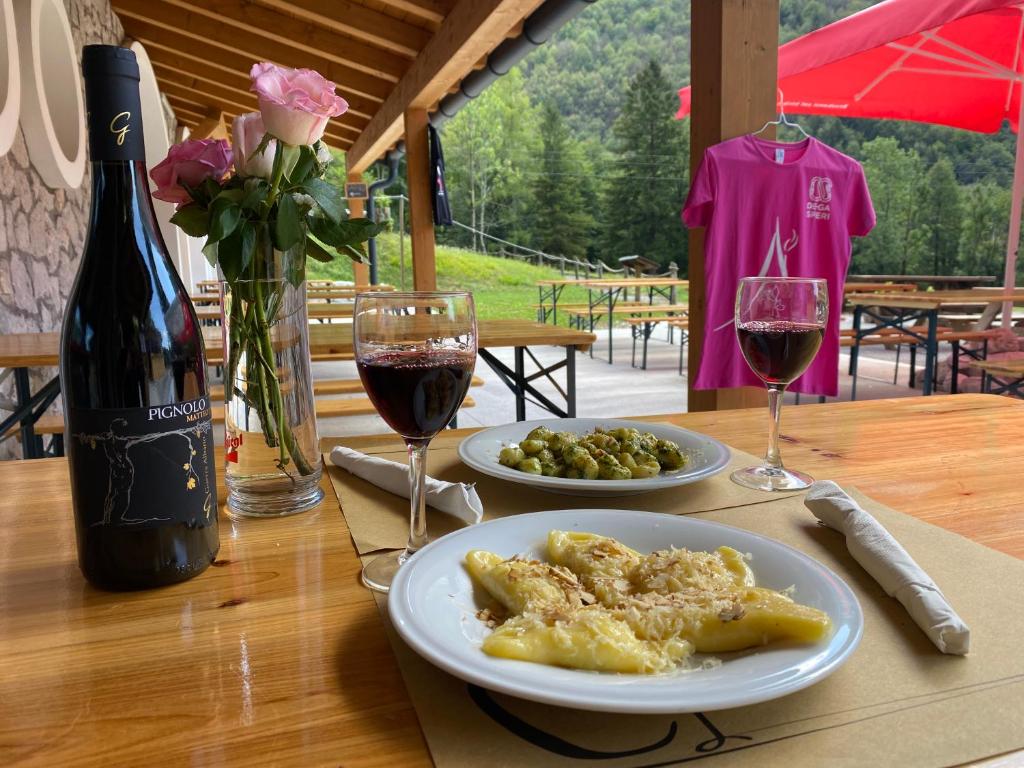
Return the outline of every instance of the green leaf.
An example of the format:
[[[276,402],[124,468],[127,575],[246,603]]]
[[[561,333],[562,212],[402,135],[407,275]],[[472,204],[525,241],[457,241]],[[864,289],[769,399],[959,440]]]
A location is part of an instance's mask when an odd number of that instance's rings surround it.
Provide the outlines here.
[[[311,147],[304,145],[297,148],[299,153],[297,161],[294,166],[287,174],[289,181],[293,184],[302,184],[309,177],[311,173],[317,166],[317,160],[315,152]]]
[[[270,185],[266,180],[256,177],[246,179],[244,190],[244,195],[240,202],[241,207],[249,210],[258,211],[260,204],[269,195]]]
[[[285,253],[283,259],[286,270],[286,279],[296,288],[302,283],[305,278],[305,263],[306,259],[307,245],[303,238]]]
[[[320,178],[311,178],[301,185],[302,191],[314,198],[326,216],[333,224],[341,223],[345,208],[345,201],[339,189],[333,185]]]
[[[364,218],[342,220],[336,223],[322,217],[311,215],[306,217],[311,231],[322,242],[340,249],[344,246],[351,246],[360,244],[379,233],[384,227]]]
[[[351,260],[360,263],[368,263],[368,258],[364,250],[350,245],[345,245],[338,249],[348,255]]]
[[[308,237],[306,241],[306,254],[313,259],[322,263],[328,263],[334,260],[334,254],[327,250],[313,237]]]
[[[237,229],[242,213],[240,207],[229,199],[223,197],[219,197],[211,203],[210,212],[209,239],[214,243],[224,239]]]
[[[228,282],[233,283],[243,275],[251,263],[254,255],[256,236],[255,229],[251,222],[244,222],[242,226],[236,228],[234,232],[219,243],[218,254],[219,264],[224,277]]]
[[[245,193],[243,189],[237,187],[233,188],[224,188],[217,197],[220,198],[226,199],[236,204],[240,204],[245,197]]]
[[[278,250],[286,251],[294,246],[303,237],[303,228],[298,207],[290,194],[285,193],[278,198],[277,213],[275,224],[275,246]]]
[[[208,262],[212,267],[216,268],[218,264],[218,242],[208,240],[206,244],[203,246],[202,251]]]
[[[221,190],[221,185],[211,177],[207,177],[201,183],[200,187],[209,200],[212,200],[220,194]]]
[[[300,147],[283,143],[279,141],[278,143],[279,153],[282,158],[282,167],[284,178],[290,178],[293,171],[297,164],[300,157]]]
[[[189,204],[179,208],[171,217],[170,221],[181,229],[188,235],[194,237],[207,236],[209,229],[209,214],[207,210],[196,204]]]
[[[246,160],[251,160],[263,154],[266,150],[270,141],[274,139],[269,133],[265,133],[260,142]]]

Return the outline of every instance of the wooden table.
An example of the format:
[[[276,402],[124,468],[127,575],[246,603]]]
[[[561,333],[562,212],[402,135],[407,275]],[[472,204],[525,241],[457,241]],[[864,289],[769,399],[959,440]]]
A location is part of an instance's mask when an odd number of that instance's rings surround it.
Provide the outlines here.
[[[334,303],[308,302],[307,307],[307,313],[310,320],[348,319],[353,317],[354,303]],[[219,324],[221,319],[221,311],[219,307],[197,307],[195,311],[198,319],[205,324]]]
[[[655,296],[662,296],[671,305],[677,305],[677,288],[689,285],[689,280],[670,278],[636,278],[632,279],[582,281],[581,285],[588,290],[588,330],[593,332],[597,320],[602,316],[608,317],[608,363],[613,364],[613,319],[617,302],[627,294],[630,289],[634,289],[636,299],[639,300],[640,291],[646,288],[648,303],[653,305]]]
[[[860,342],[865,337],[890,328],[917,339],[920,345],[925,347],[925,370],[922,390],[924,395],[931,394],[938,349],[937,335],[939,313],[943,308],[973,304],[986,307],[976,328],[980,330],[987,328],[1001,306],[1024,302],[1024,290],[985,289],[894,293],[852,293],[845,298],[853,307],[854,344],[851,348],[850,375],[856,376]],[[923,322],[927,329],[922,332],[910,329],[906,324]]]
[[[930,285],[940,289],[947,288],[968,288],[985,284],[993,284],[998,279],[994,276],[933,275],[848,275],[847,279],[851,281],[870,282],[907,282]]]
[[[280,520],[233,523],[221,516],[221,550],[215,567],[186,584],[136,593],[103,593],[86,585],[77,571],[66,462],[62,459],[0,463],[0,526],[5,532],[0,571],[0,765],[94,768],[122,765],[420,767],[432,764],[373,601],[358,582],[359,565],[330,483],[324,481],[326,499],[320,510]],[[784,415],[785,457],[791,465],[859,488],[882,503],[1013,555],[1024,558],[1024,527],[1020,515],[1020,467],[1024,465],[1024,402],[992,396],[964,395],[792,407]],[[653,417],[710,434],[748,452],[762,452],[766,417],[760,409]]]
[[[557,416],[574,416],[576,407],[575,356],[577,352],[585,352],[597,338],[592,332],[549,326],[537,322],[517,320],[485,320],[478,322],[479,357],[488,364],[515,395],[518,420],[524,420],[527,395]],[[58,332],[0,335],[0,368],[12,368],[28,388],[28,368],[58,366],[59,336]],[[310,350],[312,355],[343,359],[352,357],[352,324],[316,324],[310,326]],[[5,421],[6,430],[19,423],[23,424],[23,447],[27,439],[30,450],[24,455],[34,459],[42,455],[38,436],[33,435],[32,422],[24,425],[22,407]],[[204,332],[208,365],[223,364],[223,337],[220,327],[206,327]],[[59,381],[55,378],[35,395],[28,394],[25,402],[45,410],[59,394]],[[565,359],[548,366],[542,365],[530,349],[539,346],[559,346],[565,348]],[[564,408],[536,388],[533,382],[541,377],[548,378],[565,401]],[[494,355],[491,349],[514,348],[514,366],[509,367]],[[554,380],[553,374],[565,368],[565,386]],[[528,356],[538,369],[527,374],[525,361]]]

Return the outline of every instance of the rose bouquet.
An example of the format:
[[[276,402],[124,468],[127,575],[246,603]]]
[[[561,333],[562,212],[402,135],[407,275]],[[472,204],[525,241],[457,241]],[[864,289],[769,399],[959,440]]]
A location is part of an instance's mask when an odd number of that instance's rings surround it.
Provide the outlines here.
[[[274,362],[275,345],[271,330],[282,307],[286,286],[300,287],[305,280],[306,257],[329,263],[339,253],[358,261],[363,259],[363,243],[380,230],[370,220],[348,218],[342,192],[323,178],[333,158],[321,140],[328,120],[347,111],[346,101],[335,93],[335,85],[312,70],[283,68],[269,63],[257,63],[251,69],[252,89],[257,95],[259,111],[234,118],[231,142],[207,139],[183,142],[172,147],[166,159],[150,171],[157,188],[153,196],[178,205],[171,221],[191,236],[207,238],[202,252],[220,272],[232,298],[225,307],[228,336],[226,340],[225,401],[240,398],[258,417],[267,446],[277,449],[277,468],[290,475],[289,465],[300,475],[311,475],[315,468],[296,440],[286,418],[281,377]]]

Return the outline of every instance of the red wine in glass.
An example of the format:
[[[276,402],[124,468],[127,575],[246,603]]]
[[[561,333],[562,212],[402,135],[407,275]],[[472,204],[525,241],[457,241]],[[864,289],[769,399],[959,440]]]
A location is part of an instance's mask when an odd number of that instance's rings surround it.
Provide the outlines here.
[[[475,356],[456,351],[442,350],[437,352],[418,349],[398,352],[388,351],[370,355],[357,361],[359,374],[368,395],[383,419],[399,434],[408,440],[429,440],[450,422],[463,401],[471,381]]]
[[[736,327],[742,353],[753,371],[766,383],[787,385],[802,374],[813,360],[822,342],[824,330],[822,326],[783,320],[757,320],[741,323]]]

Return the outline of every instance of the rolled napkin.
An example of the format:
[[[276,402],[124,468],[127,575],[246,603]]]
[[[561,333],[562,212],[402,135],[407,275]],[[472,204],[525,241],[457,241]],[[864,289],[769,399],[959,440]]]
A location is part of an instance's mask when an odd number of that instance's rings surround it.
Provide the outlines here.
[[[969,651],[970,630],[950,605],[935,583],[881,524],[832,481],[816,481],[805,496],[805,504],[816,517],[827,526],[844,534],[848,549],[852,555],[888,594],[902,603],[914,621],[943,653],[963,655]]]
[[[331,450],[331,459],[334,464],[387,491],[405,498],[409,498],[409,465],[373,456],[342,446],[337,446]],[[473,485],[441,481],[428,476],[425,481],[427,505],[458,518],[468,524],[479,523],[483,515],[482,503]]]

